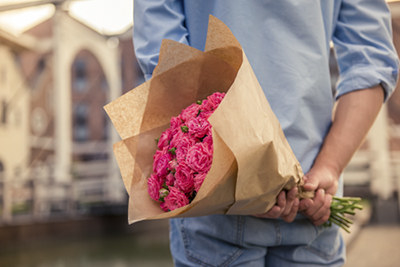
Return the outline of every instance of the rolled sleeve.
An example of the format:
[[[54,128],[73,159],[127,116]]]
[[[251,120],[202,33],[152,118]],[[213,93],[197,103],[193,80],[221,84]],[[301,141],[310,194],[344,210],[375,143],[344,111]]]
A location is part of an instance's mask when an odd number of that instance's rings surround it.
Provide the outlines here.
[[[395,88],[398,77],[398,57],[392,41],[391,17],[387,5],[384,0],[351,0],[342,2],[336,27],[332,39],[335,47],[340,73],[340,78],[337,87],[337,98],[346,93],[356,90],[369,88],[381,84],[385,92],[385,101],[390,97]]]
[[[144,74],[146,80],[150,79],[154,69],[158,63],[159,51],[161,45],[162,39],[169,39],[188,44],[188,33],[185,24],[185,18],[183,12],[183,6],[182,1],[174,0],[134,0],[134,15],[133,36],[133,40],[136,58]]]

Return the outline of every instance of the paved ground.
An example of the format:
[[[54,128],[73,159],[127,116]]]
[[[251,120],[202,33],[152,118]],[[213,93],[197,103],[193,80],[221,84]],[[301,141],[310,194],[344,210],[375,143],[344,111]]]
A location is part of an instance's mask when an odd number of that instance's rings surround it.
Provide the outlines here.
[[[360,229],[360,230],[348,246],[347,253],[347,263],[343,266],[348,267],[400,267],[400,225],[368,225]]]
[[[364,205],[364,209],[358,212],[355,218],[353,219],[355,223],[351,228],[351,235],[343,232],[343,236],[347,246],[347,261],[344,267],[400,267],[400,224],[395,221],[384,224],[370,223],[372,215],[372,208],[368,205]]]

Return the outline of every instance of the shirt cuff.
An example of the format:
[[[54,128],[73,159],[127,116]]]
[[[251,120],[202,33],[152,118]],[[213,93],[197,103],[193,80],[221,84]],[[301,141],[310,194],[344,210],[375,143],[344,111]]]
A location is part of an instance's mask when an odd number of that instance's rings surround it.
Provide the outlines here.
[[[398,69],[388,68],[370,69],[372,68],[363,68],[361,67],[343,74],[341,76],[338,84],[337,89],[336,99],[345,94],[357,90],[371,88],[375,86],[380,85],[384,88],[385,95],[384,101],[388,101],[387,100],[393,92],[395,88],[398,76]]]

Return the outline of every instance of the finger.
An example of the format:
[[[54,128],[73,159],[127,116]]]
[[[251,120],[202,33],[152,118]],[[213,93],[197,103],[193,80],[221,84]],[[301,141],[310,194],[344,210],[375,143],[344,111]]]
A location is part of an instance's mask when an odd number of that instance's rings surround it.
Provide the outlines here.
[[[276,205],[278,206],[283,210],[285,208],[286,204],[286,193],[285,191],[281,191],[279,195],[278,194],[277,203]]]
[[[325,196],[325,192],[323,189],[319,189],[316,193],[314,198],[313,199],[313,204],[308,208],[304,211],[307,216],[311,218],[324,204]]]
[[[287,216],[292,212],[292,208],[294,203],[297,198],[297,195],[298,191],[297,187],[295,187],[288,192],[286,196],[286,204],[284,209],[282,213],[282,216]],[[297,208],[298,210],[298,207]]]
[[[259,214],[255,215],[256,217],[263,218],[277,218],[281,215],[282,209],[278,206],[276,205],[272,207],[268,212],[263,214]]]
[[[315,226],[319,226],[325,224],[323,223],[327,222],[330,216],[330,209],[325,215],[318,220],[317,221],[313,221],[313,223]]]
[[[281,215],[285,207],[286,203],[286,194],[283,190],[278,196],[277,199],[277,203],[267,212],[268,213],[255,215],[256,217],[265,218],[279,218]]]
[[[311,218],[315,225],[319,225],[322,224],[328,220],[330,215],[330,208],[332,200],[332,196],[329,194],[325,194],[324,204],[323,205]]]
[[[318,188],[319,184],[319,181],[311,175],[312,176],[306,175],[305,175],[303,179],[304,183],[303,188],[305,191],[314,191]]]
[[[288,223],[293,222],[297,214],[299,206],[299,199],[295,198],[295,199],[292,206],[291,210],[289,214],[285,216],[282,216],[282,219]]]
[[[276,218],[280,217],[285,208],[286,204],[286,194],[283,190],[278,196],[276,205],[269,211],[265,214],[269,217],[266,218]]]
[[[298,190],[298,189],[299,188],[295,187],[289,191],[287,195],[287,200],[289,201],[293,201],[297,198]]]
[[[313,205],[314,201],[311,199],[302,199],[300,202],[299,206],[299,210],[301,211],[305,211],[306,210]]]

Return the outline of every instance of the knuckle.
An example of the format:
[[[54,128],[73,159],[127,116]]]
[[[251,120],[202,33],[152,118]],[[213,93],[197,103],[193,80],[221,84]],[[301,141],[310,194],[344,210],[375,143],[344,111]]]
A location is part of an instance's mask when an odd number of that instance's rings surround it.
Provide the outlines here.
[[[289,216],[290,214],[290,210],[288,211],[285,210],[281,215],[283,217]]]
[[[269,216],[274,218],[278,218],[280,215],[280,211],[278,209],[274,209],[272,210],[267,213],[268,215]]]

